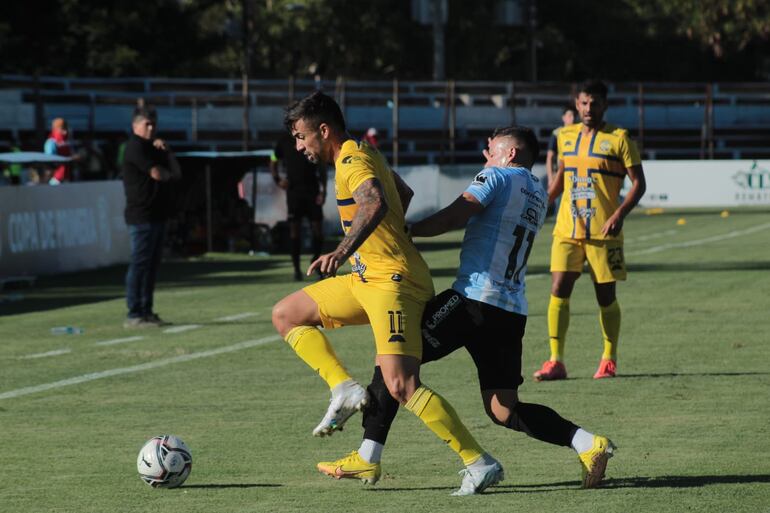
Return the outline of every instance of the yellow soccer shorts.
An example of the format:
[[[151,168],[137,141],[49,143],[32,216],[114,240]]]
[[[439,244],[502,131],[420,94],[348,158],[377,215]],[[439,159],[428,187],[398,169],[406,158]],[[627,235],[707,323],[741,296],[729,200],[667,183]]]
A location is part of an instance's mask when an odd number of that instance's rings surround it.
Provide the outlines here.
[[[595,283],[606,283],[625,280],[627,275],[623,251],[623,241],[614,239],[608,240],[588,240],[565,238],[554,236],[551,251],[551,257],[550,272],[577,272],[582,273],[585,261],[588,263],[592,278]]]
[[[422,359],[421,321],[426,302],[394,290],[379,288],[371,283],[362,283],[355,275],[350,274],[324,279],[302,289],[317,303],[322,324],[325,329],[333,329],[348,325],[361,325],[370,324],[374,335],[377,354],[407,355]]]

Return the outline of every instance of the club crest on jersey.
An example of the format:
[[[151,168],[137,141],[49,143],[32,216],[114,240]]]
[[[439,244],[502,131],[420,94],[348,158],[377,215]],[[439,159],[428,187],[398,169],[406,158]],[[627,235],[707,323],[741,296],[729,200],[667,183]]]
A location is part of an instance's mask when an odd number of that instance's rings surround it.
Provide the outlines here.
[[[611,147],[611,145],[610,141],[604,140],[603,142],[602,140],[599,146],[600,151],[605,152],[605,153],[610,151]]]
[[[399,274],[394,274],[391,276],[391,280],[395,282],[401,282],[402,280],[402,276]]]
[[[486,176],[482,173],[478,173],[480,174],[477,174],[473,181],[473,184],[483,185],[486,181]]]

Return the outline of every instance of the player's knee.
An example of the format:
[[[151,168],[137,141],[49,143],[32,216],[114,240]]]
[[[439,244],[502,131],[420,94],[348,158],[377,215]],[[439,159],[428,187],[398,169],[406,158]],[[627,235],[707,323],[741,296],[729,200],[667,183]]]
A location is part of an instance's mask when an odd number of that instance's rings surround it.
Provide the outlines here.
[[[385,385],[391,397],[398,402],[403,405],[408,401],[409,397],[408,389],[406,380],[400,376],[393,376],[385,378]]]
[[[285,336],[288,331],[290,331],[293,326],[290,320],[291,318],[290,314],[291,310],[290,306],[286,300],[284,299],[274,305],[272,311],[272,322],[275,328],[281,336]]]
[[[486,412],[489,418],[496,424],[501,426],[505,426],[511,414],[510,410],[506,410],[505,412],[498,410],[494,410],[491,408],[486,408]]]

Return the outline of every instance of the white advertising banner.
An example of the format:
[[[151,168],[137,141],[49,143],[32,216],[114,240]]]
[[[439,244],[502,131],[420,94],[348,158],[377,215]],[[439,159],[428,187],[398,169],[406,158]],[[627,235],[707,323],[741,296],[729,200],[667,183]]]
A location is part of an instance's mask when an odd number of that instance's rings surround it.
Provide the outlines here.
[[[0,187],[0,278],[53,274],[98,267],[129,261],[129,238],[123,215],[125,201],[122,184],[118,181],[101,181],[47,186],[18,186]]]
[[[718,160],[672,161],[643,161],[643,166],[647,183],[647,191],[640,203],[646,207],[724,207],[747,206],[770,206],[770,160]]]

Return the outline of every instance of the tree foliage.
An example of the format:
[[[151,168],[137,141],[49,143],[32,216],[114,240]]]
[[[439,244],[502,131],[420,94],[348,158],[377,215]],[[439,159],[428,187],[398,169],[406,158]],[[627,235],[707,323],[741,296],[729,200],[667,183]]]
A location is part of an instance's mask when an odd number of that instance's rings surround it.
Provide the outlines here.
[[[250,76],[265,78],[306,77],[318,74],[328,79],[338,75],[361,79],[430,79],[432,72],[433,39],[431,29],[412,20],[409,0],[369,0],[360,3],[347,0],[156,0],[152,2],[83,0],[26,0],[0,2],[0,73],[87,76],[142,76],[239,77],[247,62]],[[695,81],[706,80],[753,80],[770,77],[768,36],[770,32],[770,8],[767,0],[621,0],[617,2],[569,2],[565,0],[537,0],[536,30],[533,35],[525,26],[513,27],[496,24],[496,0],[448,0],[449,14],[446,30],[446,73],[449,78],[483,80],[527,80],[530,75],[531,43],[536,41],[538,80],[563,81],[595,76],[615,80]]]

